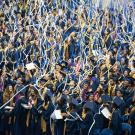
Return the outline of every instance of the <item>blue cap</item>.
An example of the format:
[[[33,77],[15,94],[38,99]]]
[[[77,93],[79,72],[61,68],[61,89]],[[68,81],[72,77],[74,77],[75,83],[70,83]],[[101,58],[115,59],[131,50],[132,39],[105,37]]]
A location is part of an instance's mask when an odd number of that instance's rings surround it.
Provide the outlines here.
[[[107,103],[112,101],[111,100],[110,96],[106,94],[107,95],[102,95],[101,98],[103,103]]]
[[[106,128],[105,129],[104,128],[100,134],[101,135],[113,135],[112,131],[110,129]]]
[[[50,97],[52,97],[52,92],[51,94],[50,90],[47,90],[45,94],[46,95]]]
[[[68,102],[76,106],[80,105],[79,104],[78,101],[74,98],[73,98]]]
[[[116,97],[113,99],[113,103],[117,105],[119,108],[120,106],[123,102],[123,101],[120,97]]]
[[[89,109],[94,112],[95,110],[95,103],[94,102],[86,101],[86,102],[83,107],[84,108],[85,108]]]

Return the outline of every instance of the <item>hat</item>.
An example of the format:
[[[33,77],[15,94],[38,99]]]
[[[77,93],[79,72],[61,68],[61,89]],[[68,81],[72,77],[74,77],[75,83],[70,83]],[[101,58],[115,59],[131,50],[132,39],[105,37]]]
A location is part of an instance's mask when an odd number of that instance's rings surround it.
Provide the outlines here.
[[[113,135],[112,131],[110,129],[106,128],[105,129],[104,128],[100,134],[101,135]]]
[[[68,102],[76,106],[78,106],[78,101],[74,98],[73,98]]]
[[[49,89],[47,89],[45,95],[50,96],[48,97],[52,97],[52,94]]]
[[[62,94],[61,97],[62,100],[67,100],[67,96],[64,94]]]
[[[113,102],[116,106],[117,104],[117,107],[121,107],[120,106],[123,102],[123,100],[119,97],[115,97],[113,100]]]
[[[84,80],[83,85],[85,84],[89,84],[89,81],[88,80]]]
[[[101,98],[103,103],[111,102],[111,100],[110,96],[106,94],[107,95],[102,95]]]
[[[95,106],[94,102],[86,101],[86,102],[83,107],[84,108],[90,109],[90,110],[94,112],[95,110]]]
[[[132,78],[128,77],[129,78],[124,78],[124,81],[128,81],[130,85],[131,83],[132,85]]]

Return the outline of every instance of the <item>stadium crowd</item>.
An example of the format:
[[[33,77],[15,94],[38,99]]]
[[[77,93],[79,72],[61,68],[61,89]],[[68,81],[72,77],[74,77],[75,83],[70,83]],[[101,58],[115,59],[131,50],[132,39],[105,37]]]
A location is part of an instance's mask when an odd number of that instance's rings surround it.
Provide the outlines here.
[[[94,4],[91,0],[0,0],[0,135],[135,135],[135,59],[134,55],[135,47],[135,10],[134,3],[122,3],[110,1],[109,5],[105,9],[101,0]],[[104,115],[103,111],[104,109],[108,109]],[[60,115],[58,119],[58,114]]]

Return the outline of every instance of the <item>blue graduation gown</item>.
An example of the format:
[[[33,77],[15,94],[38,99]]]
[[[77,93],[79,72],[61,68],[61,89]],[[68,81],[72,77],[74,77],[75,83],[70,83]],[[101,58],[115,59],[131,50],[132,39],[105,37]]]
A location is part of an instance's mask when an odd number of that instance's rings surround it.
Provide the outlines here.
[[[130,114],[129,118],[130,118],[132,128],[131,135],[134,135],[135,131],[135,111],[134,111]]]
[[[54,105],[50,102],[47,108],[47,109],[42,108],[42,114],[44,121],[45,119],[46,125],[46,132],[42,134],[45,135],[52,135],[50,121],[50,117],[54,110]]]
[[[27,115],[27,110],[22,107],[21,104],[24,103],[22,104],[27,104],[27,101],[24,97],[22,98],[17,101],[14,109],[15,121],[14,129],[15,135],[27,135],[26,121]]]
[[[122,117],[119,109],[116,109],[112,114],[112,120],[110,126],[112,130],[114,135],[119,135],[121,132],[121,124],[123,120],[123,118]]]
[[[64,131],[64,123],[65,125],[64,119],[62,119],[54,121],[54,135],[63,135]],[[62,113],[66,113],[66,106],[67,108],[66,104],[62,106],[58,106],[58,108],[56,109],[61,110]]]
[[[81,126],[82,124],[81,129],[81,131],[83,135],[87,135],[89,131],[89,129],[93,122],[93,116],[92,112],[89,111],[86,115],[86,116],[83,120]]]
[[[4,56],[2,51],[0,51],[0,69],[2,69],[4,65],[3,58]]]
[[[79,125],[80,123],[79,122],[81,122],[79,120],[75,120],[74,118],[77,118],[78,116],[76,115],[76,111],[74,110],[70,113],[73,117],[69,116],[68,119],[72,119],[73,121],[68,120],[66,121],[66,130],[65,130],[66,135],[79,135],[80,134],[80,125]],[[73,117],[75,117],[73,118]]]
[[[38,108],[41,106],[42,102],[40,99],[37,99],[37,103],[35,107],[34,105],[30,111],[30,116],[29,131],[30,135],[41,135],[41,118],[39,113],[38,112]]]

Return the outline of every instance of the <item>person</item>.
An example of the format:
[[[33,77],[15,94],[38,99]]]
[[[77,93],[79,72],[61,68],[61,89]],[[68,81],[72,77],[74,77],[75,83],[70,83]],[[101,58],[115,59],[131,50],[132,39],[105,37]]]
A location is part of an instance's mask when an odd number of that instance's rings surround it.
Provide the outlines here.
[[[93,112],[92,113],[91,108],[93,111],[92,105],[93,104],[89,101],[87,101],[84,105],[83,107],[82,116],[81,133],[83,135],[87,135],[89,131],[89,129],[93,122]]]
[[[109,129],[105,128],[107,129],[103,129],[101,133],[98,135],[113,135],[113,132]]]
[[[13,112],[14,104],[13,100],[10,100],[12,101],[8,103],[8,106],[10,106],[10,109],[3,108],[1,111],[1,118],[0,122],[1,120],[0,125],[0,132],[5,135],[7,135],[13,133],[13,129],[12,124],[14,118],[13,115],[14,110]],[[3,104],[7,102],[14,93],[13,94],[13,90],[12,86],[8,85],[10,86],[7,86],[7,87],[3,94],[3,99],[2,97],[3,102],[2,102]]]
[[[122,103],[122,100],[120,98],[116,97],[114,100],[113,106],[114,112],[113,110],[111,124],[110,126],[113,131],[114,135],[117,134],[121,134],[123,132],[128,131],[128,134],[131,134],[131,130],[132,128],[128,123],[124,122],[124,118],[122,114],[121,113],[120,109],[119,109]]]
[[[81,117],[84,104],[88,101],[92,103],[91,107],[95,107],[89,111],[84,109],[84,113],[88,114],[92,111],[95,123],[90,134],[110,133],[110,130],[115,134],[119,128],[123,135],[127,130],[130,135],[130,129],[134,134],[134,113],[130,110],[134,105],[134,96],[135,90],[134,83],[135,75],[134,44],[135,36],[133,27],[134,21],[133,15],[134,7],[133,2],[128,1],[124,2],[112,2],[112,0],[108,0],[106,7],[105,4],[106,0],[97,0],[96,2],[91,0],[68,0],[64,1],[60,0],[30,0],[25,0],[21,1],[17,0],[0,0],[0,106],[0,120],[0,127],[4,125],[8,126],[6,130],[11,126],[15,129],[13,134],[17,135],[24,134],[53,134],[55,129],[55,134],[62,134],[63,130],[64,130],[66,134],[76,134],[80,135],[80,124],[84,122],[82,129],[85,128],[88,132],[88,126],[85,120],[87,121],[87,117]],[[8,124],[9,116],[7,116],[7,110],[4,109],[7,101],[3,103],[3,98],[7,92],[7,87],[11,84],[13,93],[18,95],[14,96],[10,94],[14,97],[15,107],[11,112],[12,117],[14,117],[14,121]],[[113,113],[110,129],[108,128],[108,119],[105,118],[99,109],[102,105],[106,105]],[[50,116],[54,109],[62,110],[63,120],[57,120],[50,124]],[[32,61],[37,69],[32,70],[28,70],[24,67]],[[111,102],[117,99],[120,101],[120,105],[114,107]],[[71,102],[58,98],[65,93],[67,97]],[[53,94],[48,97],[45,93],[47,88]],[[72,98],[78,101],[79,105],[72,103]],[[35,90],[32,94],[28,95],[31,90]],[[69,106],[69,112],[65,109]],[[36,93],[38,88],[39,95]],[[72,121],[68,121],[70,117]],[[74,119],[70,114],[73,114]]]
[[[135,107],[133,106],[130,113],[129,118],[129,119],[131,123],[132,128],[131,135],[134,135],[135,131]]]
[[[32,90],[29,95],[29,102],[28,100],[29,104],[30,104],[32,105],[30,109],[27,114],[26,124],[28,128],[28,131],[30,135],[41,135],[41,117],[39,113],[38,114],[38,109],[41,105],[42,104],[42,100],[39,98],[38,97],[38,91],[36,90],[32,91],[34,90]]]
[[[114,100],[113,107],[112,117],[110,125],[110,127],[112,130],[114,135],[122,134],[121,133],[122,129],[122,125],[121,127],[123,120],[123,116],[122,118],[121,111],[120,112],[119,108],[121,104],[121,100],[119,98],[115,98]]]
[[[52,95],[50,91],[48,90],[45,92],[44,101],[40,109],[39,108],[39,112],[41,115],[41,129],[42,135],[52,135],[50,121],[51,118],[50,117],[54,110],[54,105],[52,104],[51,97]]]
[[[15,105],[14,110],[15,123],[14,124],[14,134],[17,135],[27,135],[28,129],[26,123],[28,110],[23,107],[22,104],[27,104],[28,102],[28,101],[25,96],[24,93],[20,93],[19,99],[18,100]]]
[[[79,119],[77,114],[77,110],[78,102],[76,99],[72,98],[73,99],[70,99],[69,103],[69,107],[66,114],[65,115],[66,119],[65,120],[65,130],[64,134],[69,135],[75,135],[80,134]]]
[[[82,85],[81,96],[83,102],[85,102],[87,98],[87,94],[89,89],[89,81],[85,80],[87,81],[84,81]]]
[[[57,99],[56,104],[57,102],[57,108],[56,109],[61,111],[62,114],[65,114],[66,113],[67,105],[67,96],[66,95],[62,95]],[[64,128],[65,124],[64,119],[65,119],[63,116],[63,119],[57,120],[54,121],[54,135],[63,135],[64,133]]]

